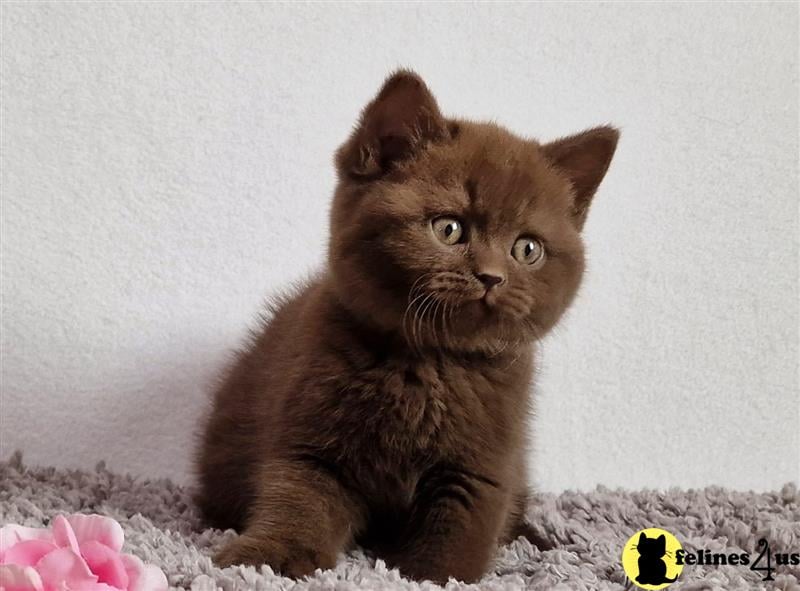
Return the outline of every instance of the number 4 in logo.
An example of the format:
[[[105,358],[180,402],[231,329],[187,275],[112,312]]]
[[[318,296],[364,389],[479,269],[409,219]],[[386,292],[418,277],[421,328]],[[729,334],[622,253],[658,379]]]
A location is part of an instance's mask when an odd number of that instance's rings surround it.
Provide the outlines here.
[[[766,573],[762,581],[775,581],[771,573],[775,570],[771,565],[771,553],[769,545],[766,539],[762,538],[758,541],[758,546],[761,550],[761,552],[750,567],[751,570],[756,571],[762,571]],[[766,554],[766,566],[758,566],[764,557]]]

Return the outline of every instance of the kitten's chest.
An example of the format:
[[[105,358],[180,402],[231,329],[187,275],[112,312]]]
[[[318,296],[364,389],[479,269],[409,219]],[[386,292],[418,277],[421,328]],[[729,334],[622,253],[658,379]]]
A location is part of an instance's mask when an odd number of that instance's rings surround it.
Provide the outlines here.
[[[412,473],[424,465],[445,457],[451,460],[481,445],[500,446],[514,414],[515,401],[525,394],[519,390],[527,388],[527,380],[514,379],[498,364],[452,360],[442,356],[425,359],[399,359],[390,361],[378,371],[369,371],[357,376],[350,391],[350,402],[356,406],[354,415],[364,419],[356,426],[353,439],[372,457],[373,468],[393,473]]]

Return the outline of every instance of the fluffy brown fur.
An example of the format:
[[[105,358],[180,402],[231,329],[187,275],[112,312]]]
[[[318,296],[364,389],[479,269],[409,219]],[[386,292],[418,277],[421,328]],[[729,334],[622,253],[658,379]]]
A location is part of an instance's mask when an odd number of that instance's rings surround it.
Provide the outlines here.
[[[424,82],[412,72],[400,71],[389,78],[335,158],[340,178],[332,205],[328,267],[314,280],[273,306],[271,317],[236,362],[217,394],[199,454],[200,506],[212,525],[237,528],[242,533],[217,555],[217,564],[266,564],[294,578],[334,565],[338,554],[358,542],[410,577],[444,582],[450,576],[470,582],[482,576],[498,544],[531,531],[521,519],[526,502],[526,420],[529,413],[534,343],[552,328],[573,299],[583,274],[584,256],[580,233],[592,198],[612,158],[619,133],[605,126],[547,144],[521,138],[496,125],[444,118]]]

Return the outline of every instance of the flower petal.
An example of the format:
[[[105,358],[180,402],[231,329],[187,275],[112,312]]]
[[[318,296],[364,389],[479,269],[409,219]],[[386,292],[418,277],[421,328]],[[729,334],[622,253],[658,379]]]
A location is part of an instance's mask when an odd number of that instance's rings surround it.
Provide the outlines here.
[[[132,591],[168,591],[168,581],[163,571],[157,566],[153,564],[146,564],[142,577],[138,580],[135,588],[132,588]]]
[[[0,568],[0,589],[7,591],[43,591],[43,583],[41,578],[35,569],[29,566],[7,565],[2,565]]]
[[[51,542],[44,540],[25,540],[14,545],[5,552],[2,558],[2,564],[13,564],[21,566],[35,566],[39,561],[43,557],[50,552],[57,549],[57,546]]]
[[[139,577],[144,568],[144,562],[135,555],[125,554],[121,554],[121,560],[132,583],[134,579]]]
[[[67,518],[75,533],[79,545],[81,545],[86,541],[96,541],[104,544],[117,552],[121,551],[124,541],[124,533],[119,523],[111,518],[99,515],[91,515],[73,514]]]
[[[119,554],[104,544],[90,540],[81,544],[81,553],[90,569],[98,578],[98,582],[105,583],[121,589],[127,589],[129,582],[129,578],[124,565]]]
[[[125,566],[130,581],[128,591],[166,591],[168,588],[168,583],[166,577],[161,569],[154,565],[150,564],[145,565],[137,556],[125,554],[121,556],[122,561]]]
[[[46,587],[61,588],[65,583],[68,588],[80,584],[97,582],[97,578],[90,570],[82,557],[74,552],[69,548],[58,548],[41,559],[35,567]]]
[[[77,554],[81,553],[80,552],[78,541],[75,533],[68,519],[61,515],[57,515],[52,522],[52,530],[55,543],[60,547],[67,547]]]
[[[109,585],[104,583],[80,583],[69,587],[69,591],[120,591],[120,589]]]
[[[45,528],[33,528],[21,526],[14,524],[9,524],[0,528],[0,553],[4,552],[12,546],[22,541],[33,540],[42,540],[53,541],[53,537],[50,531]]]

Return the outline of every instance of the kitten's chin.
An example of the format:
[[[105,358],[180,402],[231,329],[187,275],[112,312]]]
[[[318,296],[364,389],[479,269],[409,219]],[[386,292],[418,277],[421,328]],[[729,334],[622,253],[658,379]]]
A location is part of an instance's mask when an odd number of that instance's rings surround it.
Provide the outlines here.
[[[488,338],[499,332],[505,332],[503,325],[507,319],[494,297],[488,298],[484,296],[465,301],[459,307],[459,333],[467,335],[482,335]]]
[[[463,302],[459,308],[459,319],[458,326],[453,328],[453,332],[462,343],[468,343],[468,349],[493,350],[500,344],[501,348],[511,348],[512,344],[519,346],[535,342],[540,339],[546,332],[530,319],[521,317],[513,311],[504,306],[502,300],[497,295],[490,293],[483,296]]]

